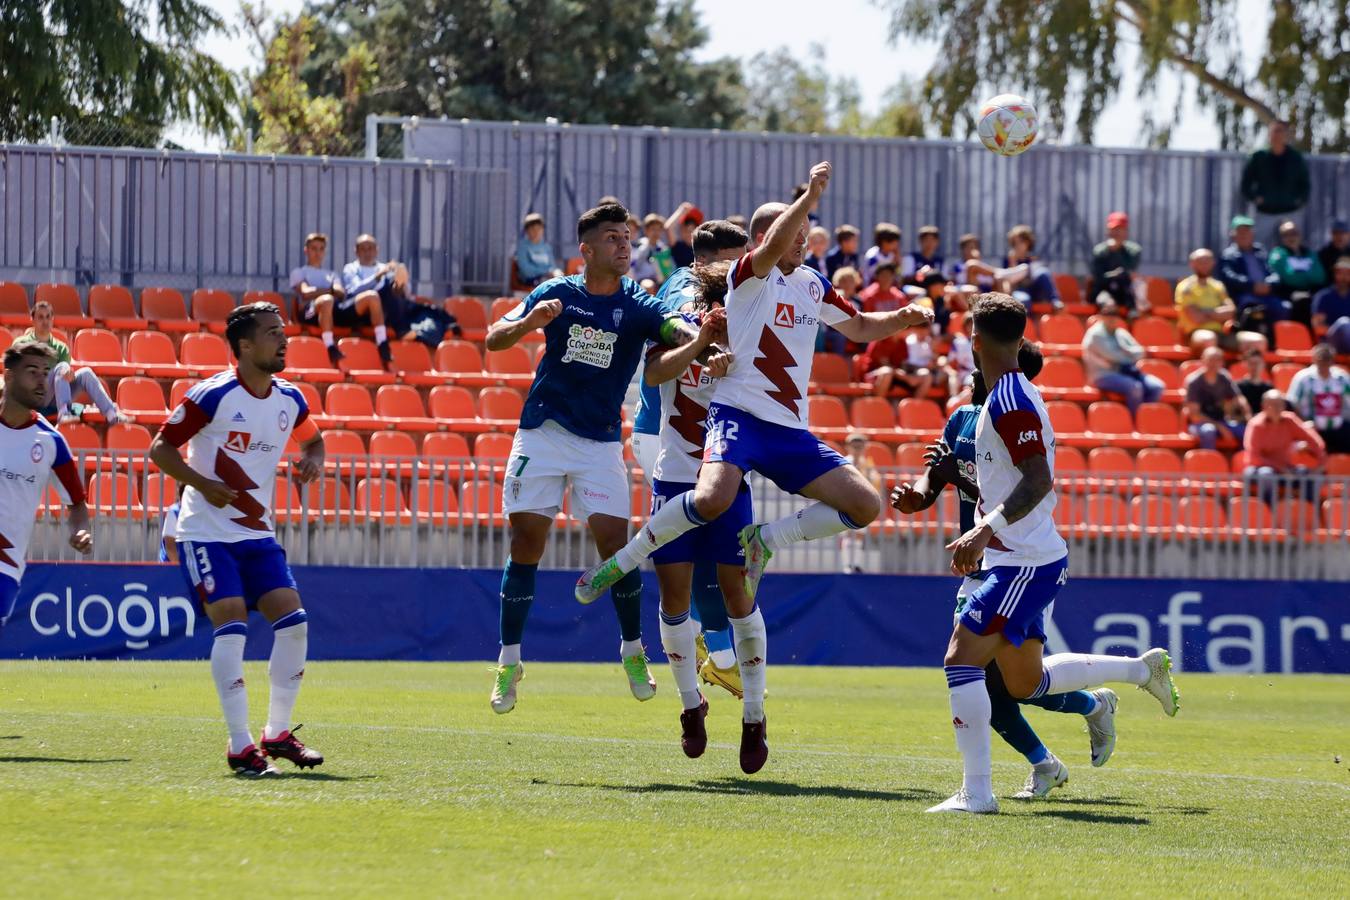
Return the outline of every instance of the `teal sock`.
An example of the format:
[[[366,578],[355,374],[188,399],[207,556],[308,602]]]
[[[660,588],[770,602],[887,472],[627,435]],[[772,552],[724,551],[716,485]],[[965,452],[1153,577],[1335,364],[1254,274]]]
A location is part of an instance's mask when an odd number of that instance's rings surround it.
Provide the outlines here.
[[[1044,695],[1035,699],[1021,700],[1022,703],[1039,707],[1048,711],[1084,715],[1089,715],[1096,709],[1097,701],[1088,691],[1078,690],[1064,693]]]
[[[620,623],[622,640],[635,641],[641,639],[641,606],[642,584],[640,571],[633,570],[629,572],[612,587],[611,596]]]
[[[503,646],[517,645],[521,643],[526,620],[534,598],[538,565],[518,563],[508,558],[503,574],[500,597],[500,639]]]

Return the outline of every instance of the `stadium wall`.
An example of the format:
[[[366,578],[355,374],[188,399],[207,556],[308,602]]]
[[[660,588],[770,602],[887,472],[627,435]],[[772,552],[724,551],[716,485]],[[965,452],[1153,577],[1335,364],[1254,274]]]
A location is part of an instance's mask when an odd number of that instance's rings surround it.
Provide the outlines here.
[[[1076,579],[1064,590],[1050,629],[1050,651],[1137,653],[1157,644],[1168,648],[1181,669],[1189,671],[1350,673],[1350,610],[1341,585],[1309,582],[1130,579]],[[397,569],[298,566],[294,571],[309,614],[312,659],[482,660],[496,657],[499,571],[490,569]],[[210,653],[208,620],[198,617],[177,567],[167,565],[34,564],[24,578],[15,615],[0,635],[0,658],[204,659]],[[761,587],[774,662],[781,664],[939,666],[949,632],[956,580],[950,577],[769,574]],[[575,572],[541,572],[526,645],[531,660],[613,662],[618,642],[616,622],[606,603],[581,608],[571,598]],[[647,573],[644,627],[652,657],[660,661],[655,578]],[[265,658],[270,649],[271,632],[256,619],[248,643],[249,658]]]

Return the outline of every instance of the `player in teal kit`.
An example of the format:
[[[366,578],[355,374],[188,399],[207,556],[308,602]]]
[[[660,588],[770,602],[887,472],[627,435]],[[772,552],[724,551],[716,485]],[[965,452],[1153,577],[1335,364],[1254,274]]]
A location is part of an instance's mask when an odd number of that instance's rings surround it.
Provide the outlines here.
[[[927,449],[928,470],[913,484],[903,483],[891,491],[891,505],[902,513],[911,514],[930,508],[949,484],[958,492],[961,533],[973,529],[977,502],[975,432],[981,409],[988,396],[981,372],[975,371],[970,403],[957,408],[948,419],[941,440]],[[1020,711],[1019,701],[1009,695],[995,661],[986,668],[986,686],[991,702],[991,727],[1011,746],[1024,755],[1033,767],[1024,789],[1014,796],[1019,799],[1041,798],[1068,780],[1068,769],[1042,742]],[[1091,692],[1077,691],[1020,701],[1053,711],[1085,715],[1089,730],[1092,764],[1099,767],[1106,764],[1115,746],[1114,714],[1118,700],[1114,691],[1104,688]],[[1026,378],[1033,381],[1043,366],[1043,356],[1035,345],[1024,345],[1019,352],[1019,365]],[[956,615],[960,617],[969,601],[971,587],[984,579],[983,571],[964,577],[957,595]]]

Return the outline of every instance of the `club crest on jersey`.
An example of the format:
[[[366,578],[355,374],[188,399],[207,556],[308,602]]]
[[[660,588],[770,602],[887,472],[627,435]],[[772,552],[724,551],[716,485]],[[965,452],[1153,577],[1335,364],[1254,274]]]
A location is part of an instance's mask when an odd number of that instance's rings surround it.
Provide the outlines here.
[[[616,309],[612,312],[614,328],[619,328],[623,317],[623,309]]]
[[[278,427],[283,432],[287,430],[289,426],[289,414],[285,409],[279,411],[278,416]]]
[[[774,325],[792,329],[795,325],[795,308],[791,303],[777,302],[774,320]]]
[[[45,452],[41,442],[35,442],[30,451],[30,458],[33,463],[39,463],[43,460]]]
[[[247,453],[251,441],[251,434],[247,432],[230,431],[224,444],[224,449],[237,453]]]
[[[818,280],[813,278],[808,286],[808,291],[813,300],[821,300],[821,286]]]

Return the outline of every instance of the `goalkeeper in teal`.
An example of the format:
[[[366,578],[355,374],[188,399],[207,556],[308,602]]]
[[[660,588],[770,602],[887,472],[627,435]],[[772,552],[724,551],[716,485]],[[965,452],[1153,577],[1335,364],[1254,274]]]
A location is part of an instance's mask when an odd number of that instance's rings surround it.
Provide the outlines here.
[[[1008,692],[995,661],[986,668],[985,680],[991,703],[991,728],[1033,765],[1024,789],[1014,795],[1017,799],[1041,799],[1068,780],[1068,768],[1050,752],[1021,713],[1020,702],[1053,711],[1083,715],[1088,723],[1093,766],[1104,766],[1115,748],[1114,714],[1117,704],[1116,694],[1106,687],[1090,692],[1082,690],[1019,701]],[[891,491],[891,506],[908,515],[930,508],[947,485],[954,485],[958,493],[961,534],[973,529],[977,504],[975,430],[988,391],[978,369],[974,374],[971,402],[954,411],[945,426],[941,440],[927,449],[928,470],[913,484],[903,483]],[[1028,380],[1036,379],[1044,360],[1038,347],[1025,343],[1019,352],[1019,366]],[[968,603],[970,593],[985,575],[980,571],[964,578],[957,596],[956,615],[958,619]]]

